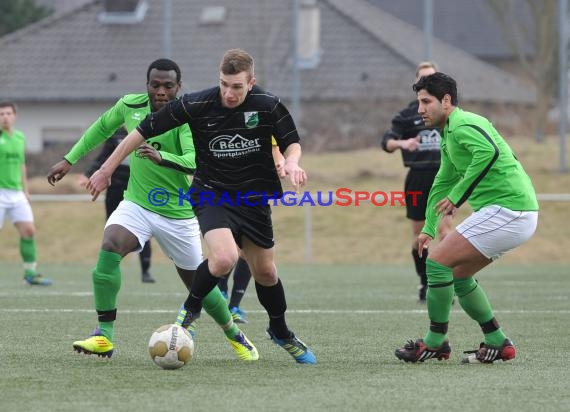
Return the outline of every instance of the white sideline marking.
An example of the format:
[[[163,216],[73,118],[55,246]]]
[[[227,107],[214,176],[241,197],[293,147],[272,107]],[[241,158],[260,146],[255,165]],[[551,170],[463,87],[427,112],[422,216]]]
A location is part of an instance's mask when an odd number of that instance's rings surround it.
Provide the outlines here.
[[[93,296],[93,292],[76,292],[54,291],[50,291],[40,290],[36,289],[35,291],[9,292],[0,292],[0,297],[8,297],[12,298],[19,297],[40,296],[45,297],[62,296],[85,297],[89,297]],[[147,297],[156,296],[166,296],[171,297],[182,296],[187,297],[189,292],[183,293],[179,293],[175,292],[171,293],[161,292],[128,292],[128,295],[133,296],[143,296]]]
[[[286,314],[327,314],[336,315],[341,314],[345,315],[358,314],[368,314],[372,315],[381,314],[427,314],[427,309],[397,310],[338,310],[316,309],[304,309],[302,310],[287,310]],[[48,308],[44,309],[26,308],[0,308],[0,313],[94,313],[95,309],[82,309]],[[494,313],[501,314],[570,314],[570,310],[495,310]],[[129,309],[119,310],[120,313],[129,314],[169,314],[176,313],[178,309],[139,309],[133,310]],[[265,314],[265,310],[248,310],[247,313],[260,313]],[[463,313],[463,310],[452,310],[452,313]]]

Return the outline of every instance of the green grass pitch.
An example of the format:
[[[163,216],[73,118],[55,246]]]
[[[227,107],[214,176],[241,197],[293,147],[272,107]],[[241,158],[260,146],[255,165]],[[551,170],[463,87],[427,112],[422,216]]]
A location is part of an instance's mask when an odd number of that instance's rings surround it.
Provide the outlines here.
[[[454,305],[449,335],[453,351],[449,361],[431,360],[423,364],[405,364],[394,357],[394,349],[408,339],[422,336],[428,324],[426,308],[416,303],[416,277],[408,266],[323,266],[284,265],[279,268],[288,298],[288,324],[314,351],[319,360],[316,366],[297,365],[285,351],[264,338],[268,318],[257,301],[252,284],[242,304],[251,322],[242,328],[259,349],[260,361],[251,363],[238,362],[219,328],[204,314],[199,322],[195,359],[181,370],[165,371],[154,365],[147,352],[148,338],[158,326],[172,322],[186,294],[171,265],[155,265],[152,272],[158,281],[155,285],[141,284],[136,261],[128,258],[123,267],[123,278],[115,336],[116,351],[110,361],[73,353],[71,342],[86,337],[95,325],[90,269],[87,265],[42,265],[43,272],[55,282],[50,288],[24,286],[19,265],[2,263],[0,282],[0,310],[1,328],[0,351],[0,409],[7,411],[155,411],[173,409],[193,411],[408,411],[431,410],[460,411],[570,411],[570,283],[567,266],[514,266],[497,263],[477,276],[490,297],[500,323],[519,349],[515,361],[490,365],[461,365],[462,350],[475,349],[482,338],[478,326]]]

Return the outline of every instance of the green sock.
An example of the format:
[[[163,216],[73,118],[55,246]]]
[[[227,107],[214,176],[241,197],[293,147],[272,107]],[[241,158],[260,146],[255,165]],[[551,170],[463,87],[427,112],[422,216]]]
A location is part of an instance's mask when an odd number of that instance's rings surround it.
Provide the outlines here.
[[[443,344],[447,335],[447,328],[454,294],[453,283],[453,272],[451,268],[442,265],[428,258],[426,261],[426,268],[428,284],[428,288],[426,297],[427,303],[428,315],[431,323],[430,328],[423,340],[426,345],[431,348],[436,348]]]
[[[99,257],[96,266],[92,273],[92,278],[94,291],[95,309],[97,310],[99,318],[99,327],[105,337],[112,341],[113,337],[113,330],[117,304],[117,297],[121,284],[121,279],[120,264],[122,257],[117,253],[100,250]]]
[[[203,309],[214,319],[217,324],[221,326],[226,336],[231,339],[239,332],[239,329],[233,321],[231,314],[228,309],[227,302],[223,296],[219,288],[216,286],[213,290],[206,295],[203,301]]]
[[[35,271],[36,263],[36,245],[35,240],[32,236],[32,238],[20,238],[20,253],[22,260],[24,264],[25,276],[32,276],[36,274],[36,269]]]
[[[461,306],[468,315],[474,320],[479,323],[484,333],[484,339],[486,344],[493,346],[500,347],[506,338],[506,336],[499,326],[494,317],[493,311],[487,296],[482,288],[473,277],[465,279],[459,279],[455,280],[454,288]]]

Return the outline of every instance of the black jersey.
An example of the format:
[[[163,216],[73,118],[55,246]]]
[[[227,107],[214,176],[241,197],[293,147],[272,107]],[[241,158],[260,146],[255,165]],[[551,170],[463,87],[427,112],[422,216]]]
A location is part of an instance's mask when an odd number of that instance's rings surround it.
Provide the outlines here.
[[[439,129],[435,128],[427,127],[418,113],[419,102],[415,100],[398,113],[392,120],[391,129],[386,132],[383,137],[382,144],[383,149],[387,151],[386,144],[389,139],[404,140],[420,136],[420,145],[419,149],[415,151],[401,150],[404,165],[413,169],[435,169],[439,168],[440,160],[440,142],[441,138]]]
[[[101,166],[108,158],[112,154],[115,149],[126,136],[127,132],[122,126],[108,139],[105,141],[100,153],[85,173],[85,176],[89,177],[98,170]],[[111,177],[111,186],[124,190],[127,188],[130,175],[129,158],[127,157],[117,168]]]
[[[255,85],[240,106],[231,109],[222,106],[219,87],[212,88],[184,95],[179,99],[171,102],[160,110],[148,115],[138,127],[138,131],[147,139],[185,123],[189,125],[192,131],[196,156],[196,168],[194,180],[205,187],[232,194],[239,192],[241,197],[251,192],[270,197],[280,197],[282,193],[281,183],[277,173],[272,155],[272,136],[274,136],[282,153],[291,144],[300,141],[293,119],[279,98],[263,90]]]

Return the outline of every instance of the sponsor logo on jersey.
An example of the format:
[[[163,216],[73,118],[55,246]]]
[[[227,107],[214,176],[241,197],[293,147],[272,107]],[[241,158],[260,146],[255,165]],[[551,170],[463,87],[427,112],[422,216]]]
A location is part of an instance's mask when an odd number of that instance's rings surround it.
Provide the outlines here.
[[[437,129],[427,129],[419,132],[420,139],[420,143],[419,150],[421,151],[436,150],[440,150],[440,144],[441,138],[440,134]]]
[[[0,159],[9,160],[14,160],[12,159],[18,160],[22,157],[16,152],[10,152],[12,151],[1,154]]]
[[[134,112],[132,115],[132,119],[134,120],[138,120],[138,121],[142,120],[143,117],[141,113],[139,112]]]
[[[255,112],[244,112],[245,124],[247,128],[254,128],[258,126],[259,120],[259,116],[257,111]]]
[[[215,157],[222,158],[234,158],[241,157],[254,152],[259,152],[261,149],[260,138],[249,139],[245,138],[239,134],[233,136],[227,135],[221,135],[211,140],[208,147]]]

